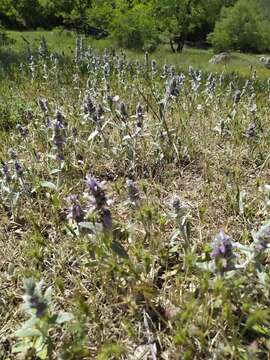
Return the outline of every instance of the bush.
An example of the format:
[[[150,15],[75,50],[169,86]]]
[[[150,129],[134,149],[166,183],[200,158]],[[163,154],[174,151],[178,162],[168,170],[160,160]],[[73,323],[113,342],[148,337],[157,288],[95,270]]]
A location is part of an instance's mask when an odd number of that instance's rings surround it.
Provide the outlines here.
[[[270,37],[268,29],[270,28],[270,20],[266,18],[260,5],[251,0],[240,0],[232,7],[223,9],[220,21],[217,22],[213,33],[208,36],[208,39],[213,46],[214,50],[217,52],[232,50],[239,50],[245,52],[264,52],[270,50]]]

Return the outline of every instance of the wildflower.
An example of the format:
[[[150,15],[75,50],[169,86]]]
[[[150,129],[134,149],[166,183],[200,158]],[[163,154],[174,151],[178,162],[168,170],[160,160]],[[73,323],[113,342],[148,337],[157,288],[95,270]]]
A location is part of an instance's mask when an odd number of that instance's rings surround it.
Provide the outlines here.
[[[16,127],[20,134],[23,138],[26,138],[29,133],[29,131],[26,127],[22,127],[19,123]]]
[[[82,59],[82,51],[81,46],[82,44],[79,37],[76,38],[75,56],[75,64],[78,65],[79,65]]]
[[[163,68],[163,72],[162,77],[166,78],[167,76],[168,78],[169,72],[169,66],[166,64],[164,64]]]
[[[221,267],[222,272],[227,271],[233,269],[234,266],[233,261],[235,257],[233,253],[233,245],[231,237],[226,234],[225,234],[224,230],[221,230],[215,237],[213,242],[212,243],[212,251],[211,256]]]
[[[2,172],[6,181],[9,182],[11,180],[11,176],[9,170],[8,164],[7,163],[3,163]]]
[[[84,99],[83,108],[84,108],[84,112],[86,116],[90,116],[91,117],[95,113],[96,109],[91,98],[90,94],[87,94]]]
[[[112,219],[110,210],[106,208],[105,208],[101,210],[101,219],[104,231],[108,232],[112,231]]]
[[[61,110],[57,109],[56,112],[56,121],[62,125],[63,125],[64,121],[65,118],[63,112],[62,114]]]
[[[70,196],[70,198],[69,199],[72,204],[72,205],[68,210],[68,212],[67,219],[75,221],[77,224],[83,221],[84,219],[84,212],[82,209],[75,196]]]
[[[166,96],[167,98],[171,97],[175,97],[179,95],[179,90],[177,85],[177,81],[176,77],[173,77],[170,81],[167,87],[166,92]]]
[[[254,137],[256,134],[257,125],[255,123],[251,123],[251,125],[250,123],[246,130],[246,136],[249,137]]]
[[[61,160],[65,159],[64,158],[63,152],[63,148],[65,141],[65,137],[63,133],[63,126],[61,122],[57,121],[54,123],[53,134],[53,142],[56,148],[57,152],[57,157]]]
[[[14,164],[16,173],[19,178],[22,177],[24,171],[22,165],[16,160]]]
[[[18,159],[17,158],[17,154],[15,150],[11,149],[9,149],[9,152],[8,150],[10,157],[14,160]]]
[[[143,108],[139,102],[136,108],[136,112],[137,124],[138,127],[142,127],[143,113]]]
[[[174,196],[171,200],[171,206],[174,212],[176,217],[179,219],[181,219],[185,217],[187,213],[188,209],[188,205],[177,196]]]
[[[105,112],[101,104],[98,104],[96,111],[96,117],[97,121],[98,121],[102,120],[104,112]]]
[[[104,65],[103,71],[104,75],[104,78],[107,79],[109,78],[110,74],[110,65],[107,61]]]
[[[145,67],[148,68],[149,66],[149,54],[146,50],[144,57],[145,63]]]
[[[89,176],[87,176],[86,181],[89,188],[95,200],[96,209],[99,210],[104,206],[107,204],[107,198],[104,191],[99,183],[93,177]]]

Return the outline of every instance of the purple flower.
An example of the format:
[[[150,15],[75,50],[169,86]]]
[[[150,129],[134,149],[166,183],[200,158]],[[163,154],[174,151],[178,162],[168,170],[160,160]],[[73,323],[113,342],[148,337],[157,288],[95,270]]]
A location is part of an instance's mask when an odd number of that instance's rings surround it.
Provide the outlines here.
[[[105,208],[101,210],[101,218],[103,226],[104,231],[108,232],[112,231],[112,219],[110,210],[106,208]]]
[[[91,98],[90,94],[87,94],[84,99],[84,105],[83,103],[84,111],[85,115],[89,115],[90,116],[94,114],[96,110],[96,109]]]
[[[84,219],[84,212],[79,203],[76,197],[77,196],[71,195],[68,199],[68,200],[71,204],[71,206],[68,210],[67,219],[69,219],[75,221],[77,224],[83,221]]]
[[[107,204],[107,198],[104,191],[101,186],[96,180],[96,179],[90,176],[87,176],[86,182],[95,200],[96,205],[96,209],[99,210],[104,206]]]
[[[221,258],[228,259],[232,257],[233,255],[232,248],[233,250],[232,242],[230,236],[226,235],[223,229],[216,236],[213,241],[212,246],[213,252],[212,250],[211,256],[216,259],[217,258]]]
[[[15,150],[11,149],[9,149],[9,154],[12,159],[15,160],[17,159],[17,154]]]
[[[60,123],[62,125],[64,121],[65,118],[63,113],[58,109],[56,112],[56,122]]]
[[[78,223],[83,221],[84,219],[84,214],[82,209],[80,205],[78,204],[74,205],[73,204],[72,211],[72,216],[74,220]]]
[[[22,177],[24,171],[22,165],[17,161],[15,161],[14,166],[15,166],[15,170],[18,177]]]
[[[22,127],[19,123],[16,127],[20,134],[23,138],[26,138],[29,133],[29,131],[26,127]]]
[[[11,180],[11,176],[9,170],[9,168],[7,163],[3,163],[2,172],[4,176],[6,181],[9,182]]]

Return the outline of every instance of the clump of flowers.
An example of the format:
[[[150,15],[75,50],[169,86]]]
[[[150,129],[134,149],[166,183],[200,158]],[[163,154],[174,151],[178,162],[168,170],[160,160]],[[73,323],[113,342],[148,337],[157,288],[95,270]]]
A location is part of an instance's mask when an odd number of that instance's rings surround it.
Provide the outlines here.
[[[231,237],[224,232],[224,230],[221,230],[215,237],[211,245],[212,247],[211,257],[215,262],[218,269],[220,269],[221,273],[234,269],[234,264],[235,256],[233,252],[233,243]]]
[[[107,207],[109,202],[102,186],[95,178],[88,175],[86,181],[89,189],[92,195],[93,199],[92,198],[93,209],[98,212],[100,216],[104,231],[107,232],[112,230],[112,222],[111,213],[109,209]]]

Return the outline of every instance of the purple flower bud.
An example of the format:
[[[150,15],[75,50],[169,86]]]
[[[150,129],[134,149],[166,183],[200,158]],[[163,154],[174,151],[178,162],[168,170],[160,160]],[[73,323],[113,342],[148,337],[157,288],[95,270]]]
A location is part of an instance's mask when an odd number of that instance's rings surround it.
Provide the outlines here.
[[[23,138],[26,138],[27,134],[28,136],[29,131],[26,127],[22,127],[19,123],[16,127],[20,134]]]
[[[56,112],[56,122],[60,123],[62,125],[64,121],[65,118],[63,113],[58,109]]]
[[[24,171],[22,165],[17,161],[15,161],[14,166],[15,166],[15,170],[18,177],[22,177]]]
[[[3,163],[2,171],[6,181],[9,182],[11,180],[11,176],[9,170],[8,164],[7,163]]]
[[[9,149],[9,154],[12,159],[15,160],[17,159],[17,155],[16,151],[12,150],[14,149]]]
[[[72,217],[75,222],[78,223],[82,222],[84,219],[84,214],[82,209],[80,205],[78,204],[74,205],[73,204],[72,211]]]
[[[83,103],[84,111],[85,115],[89,115],[90,116],[94,114],[96,110],[96,109],[92,101],[90,94],[87,94],[84,99],[84,105]]]

